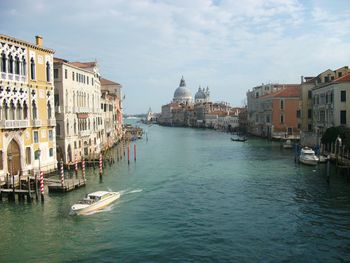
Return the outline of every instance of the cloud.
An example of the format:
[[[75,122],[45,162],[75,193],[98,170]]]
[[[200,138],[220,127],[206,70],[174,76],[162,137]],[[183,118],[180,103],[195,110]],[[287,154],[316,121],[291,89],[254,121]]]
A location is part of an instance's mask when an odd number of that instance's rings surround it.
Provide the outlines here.
[[[125,0],[61,1],[35,1],[24,0],[14,2],[10,1],[0,2],[0,14],[3,18],[0,28],[4,33],[28,40],[39,32],[44,36],[44,43],[56,50],[58,56],[71,60],[99,60],[103,76],[124,84],[124,91],[128,96],[126,109],[135,112],[146,111],[150,105],[153,110],[160,110],[160,106],[170,100],[181,76],[184,75],[188,84],[194,93],[199,84],[211,87],[212,97],[219,100],[227,100],[231,105],[240,104],[246,91],[254,85],[269,81],[290,82],[299,82],[300,75],[316,74],[324,69],[346,65],[347,59],[350,55],[349,40],[350,17],[347,10],[334,7],[330,9],[327,2],[317,5],[295,0],[255,0],[235,1],[223,0],[219,1],[201,0],[186,1],[154,0],[130,1]]]

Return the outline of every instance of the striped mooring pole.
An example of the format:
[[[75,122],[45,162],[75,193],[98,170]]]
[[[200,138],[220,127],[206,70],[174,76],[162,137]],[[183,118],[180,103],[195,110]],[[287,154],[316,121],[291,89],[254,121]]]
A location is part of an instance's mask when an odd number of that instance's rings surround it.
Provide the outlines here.
[[[82,177],[85,182],[85,159],[83,159],[82,162]]]
[[[62,158],[61,161],[61,184],[63,192],[64,190],[64,184],[65,186],[64,177],[64,166]]]
[[[103,167],[102,153],[100,153],[99,165],[100,173],[100,177],[102,177]]]
[[[40,171],[40,185],[41,199],[42,203],[44,200],[44,175],[43,171]]]
[[[130,144],[128,144],[127,152],[128,158],[128,166],[130,163]]]
[[[75,153],[75,174],[77,178],[78,172],[78,167],[77,156]]]
[[[134,144],[134,160],[136,163],[136,144]]]

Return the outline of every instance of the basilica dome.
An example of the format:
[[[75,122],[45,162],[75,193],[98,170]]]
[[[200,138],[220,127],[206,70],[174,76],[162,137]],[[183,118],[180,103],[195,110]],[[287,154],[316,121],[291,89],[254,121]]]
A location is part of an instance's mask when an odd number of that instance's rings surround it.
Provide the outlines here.
[[[179,87],[175,90],[173,100],[173,102],[182,103],[190,103],[192,100],[192,94],[190,90],[186,88],[186,84],[184,79],[182,76]]]

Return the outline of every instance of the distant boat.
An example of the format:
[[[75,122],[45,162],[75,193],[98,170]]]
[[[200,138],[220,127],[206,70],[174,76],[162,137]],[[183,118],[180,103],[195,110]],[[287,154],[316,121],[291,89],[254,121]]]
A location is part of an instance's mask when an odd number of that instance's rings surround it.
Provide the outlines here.
[[[247,139],[248,138],[244,137],[239,138],[241,137],[236,138],[232,138],[231,136],[231,139],[232,141],[243,142],[247,141]]]
[[[301,150],[299,158],[299,161],[304,164],[309,165],[317,165],[318,161],[319,163],[319,159],[315,154],[315,153],[311,148],[307,147],[303,147]]]
[[[72,206],[71,209],[72,212],[78,215],[85,215],[94,211],[99,210],[109,205],[120,197],[120,193],[118,192],[101,191],[97,191],[89,194],[82,200]]]
[[[285,149],[289,149],[293,148],[293,145],[291,140],[287,139],[283,144],[283,148]]]

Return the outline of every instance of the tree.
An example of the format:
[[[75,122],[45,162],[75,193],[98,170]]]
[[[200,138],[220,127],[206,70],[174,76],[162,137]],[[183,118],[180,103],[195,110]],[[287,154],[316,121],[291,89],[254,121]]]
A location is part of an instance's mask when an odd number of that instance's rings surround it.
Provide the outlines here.
[[[326,130],[321,139],[322,144],[326,144],[327,145],[335,142],[338,136],[342,139],[342,143],[346,148],[350,148],[350,128],[343,126],[338,126],[336,127],[331,127]]]

